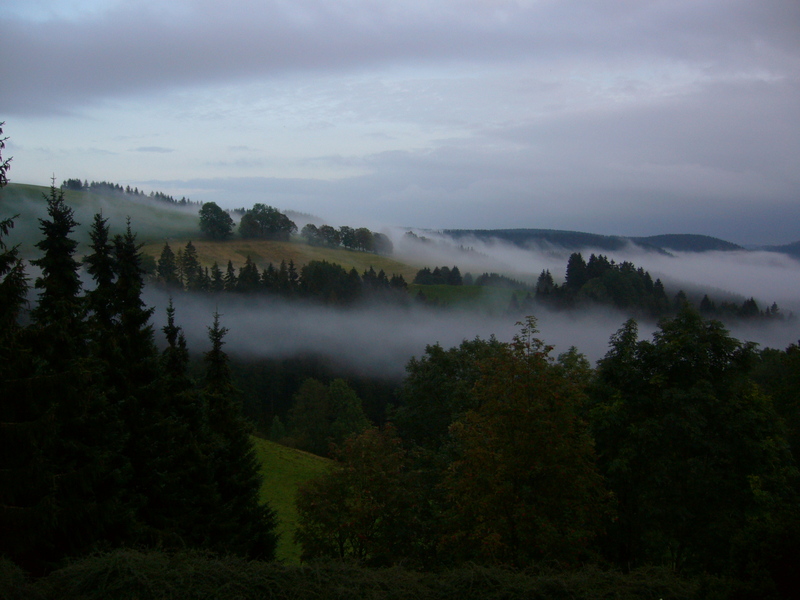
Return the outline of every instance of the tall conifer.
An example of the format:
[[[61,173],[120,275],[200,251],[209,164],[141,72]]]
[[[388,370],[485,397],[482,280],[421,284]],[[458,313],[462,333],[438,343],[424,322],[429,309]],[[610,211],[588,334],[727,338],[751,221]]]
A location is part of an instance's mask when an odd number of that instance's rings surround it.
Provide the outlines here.
[[[259,502],[259,493],[261,482],[259,467],[249,435],[247,425],[243,418],[236,398],[237,392],[233,382],[227,356],[223,349],[223,339],[228,330],[220,325],[219,314],[215,312],[213,324],[208,330],[212,347],[205,355],[206,373],[203,393],[207,403],[210,431],[212,436],[211,459],[215,472],[215,479],[221,503],[221,509],[214,524],[214,532],[219,544],[217,549],[257,558],[273,559],[277,540],[275,531],[276,519],[274,511]]]

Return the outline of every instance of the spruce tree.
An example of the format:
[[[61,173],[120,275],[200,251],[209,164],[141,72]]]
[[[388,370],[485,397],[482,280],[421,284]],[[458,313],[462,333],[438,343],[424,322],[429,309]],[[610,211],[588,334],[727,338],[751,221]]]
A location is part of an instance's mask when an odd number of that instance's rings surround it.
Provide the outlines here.
[[[238,283],[236,273],[231,260],[229,260],[227,266],[223,281],[224,281],[224,291],[229,292],[236,291]]]
[[[138,449],[146,457],[150,472],[140,476],[144,504],[140,509],[140,518],[144,525],[145,543],[169,548],[194,547],[207,548],[211,547],[208,524],[213,522],[219,509],[219,501],[208,456],[210,445],[206,411],[190,377],[187,373],[189,354],[185,338],[180,328],[175,323],[175,311],[171,298],[167,310],[167,325],[162,328],[168,344],[161,355],[161,377],[157,404],[148,405],[150,421],[143,424],[142,433],[150,447]]]
[[[116,265],[114,253],[114,245],[110,242],[108,220],[103,218],[101,214],[96,214],[90,231],[91,247],[92,252],[84,258],[84,263],[95,284],[95,288],[87,292],[87,307],[90,312],[90,321],[97,337],[108,342],[109,334],[112,328],[114,300],[113,302]]]
[[[78,276],[79,264],[74,256],[77,244],[70,236],[75,226],[72,209],[65,204],[63,194],[52,186],[48,200],[48,218],[40,221],[44,238],[36,245],[44,254],[33,263],[43,270],[35,285],[40,290],[39,303],[32,312],[32,323],[16,341],[10,369],[3,377],[3,421],[8,428],[8,447],[3,447],[2,471],[10,480],[3,482],[3,513],[14,517],[3,523],[3,552],[33,572],[46,572],[66,556],[75,556],[95,549],[100,542],[117,539],[125,521],[125,509],[122,501],[118,421],[108,401],[100,379],[96,377],[98,366],[89,352],[84,301]]]
[[[261,559],[273,559],[277,542],[276,525],[276,515],[268,506],[260,504],[259,497],[261,482],[259,467],[249,435],[247,423],[243,419],[236,397],[238,393],[233,383],[227,355],[223,350],[223,339],[228,330],[220,325],[220,315],[215,312],[213,324],[208,330],[212,347],[205,355],[206,374],[203,394],[207,404],[209,426],[212,438],[210,458],[221,505],[219,513],[210,528],[215,538],[211,546],[218,550]]]
[[[72,208],[65,203],[63,191],[56,189],[53,182],[50,189],[50,195],[47,199],[49,219],[40,219],[40,228],[44,237],[35,246],[44,253],[41,257],[30,262],[41,269],[41,275],[35,280],[35,286],[40,292],[37,305],[31,313],[34,323],[43,330],[41,337],[48,341],[40,350],[42,357],[57,368],[81,354],[84,341],[84,305],[80,294],[82,286],[79,276],[80,263],[75,257],[78,242],[70,237],[77,225]]]
[[[167,286],[179,287],[181,285],[178,273],[177,260],[168,242],[166,241],[157,264],[157,275],[159,280]]]

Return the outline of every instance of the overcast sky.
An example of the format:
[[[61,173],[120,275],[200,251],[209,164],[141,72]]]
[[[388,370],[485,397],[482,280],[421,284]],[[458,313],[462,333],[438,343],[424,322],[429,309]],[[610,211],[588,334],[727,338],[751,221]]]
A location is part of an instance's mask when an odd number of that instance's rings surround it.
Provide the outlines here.
[[[552,228],[627,235],[702,233],[745,244],[800,241],[800,2],[796,0],[230,0],[0,0],[0,119],[9,138],[3,157],[13,156],[11,181],[48,185],[50,177],[106,180],[234,207],[259,202],[315,214],[334,224],[393,225],[438,228]]]

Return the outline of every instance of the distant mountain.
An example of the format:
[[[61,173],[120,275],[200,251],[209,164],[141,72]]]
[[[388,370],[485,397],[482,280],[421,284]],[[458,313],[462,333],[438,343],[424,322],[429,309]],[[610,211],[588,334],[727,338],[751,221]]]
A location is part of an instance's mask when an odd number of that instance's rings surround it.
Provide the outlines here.
[[[776,246],[764,246],[758,248],[762,250],[787,254],[796,258],[800,258],[800,241],[788,244]]]
[[[528,247],[534,245],[554,245],[570,250],[578,250],[589,248],[611,251],[619,250],[631,243],[631,239],[619,236],[611,236],[572,231],[541,229],[513,229],[475,230],[458,229],[454,230],[443,230],[442,233],[455,239],[476,238],[483,241],[489,241],[493,239],[499,239],[521,247]],[[642,243],[641,245],[657,251],[660,248]]]
[[[743,247],[721,239],[705,235],[685,234],[667,234],[645,237],[633,237],[629,239],[639,245],[655,246],[662,249],[683,252],[731,251],[744,249]]]
[[[733,243],[709,236],[689,234],[672,234],[643,237],[612,236],[572,231],[541,229],[500,229],[496,230],[445,230],[441,232],[457,240],[472,237],[485,241],[500,239],[521,247],[551,245],[570,250],[596,249],[608,251],[620,250],[632,244],[654,252],[667,253],[671,251],[690,252],[724,251],[741,250],[745,249]]]

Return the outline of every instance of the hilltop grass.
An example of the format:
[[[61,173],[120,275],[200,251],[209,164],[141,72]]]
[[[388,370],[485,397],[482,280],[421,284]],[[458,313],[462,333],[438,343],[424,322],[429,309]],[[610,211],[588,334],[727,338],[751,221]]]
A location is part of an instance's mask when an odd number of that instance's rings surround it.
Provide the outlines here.
[[[85,252],[89,241],[89,230],[95,214],[101,213],[108,221],[112,235],[124,232],[129,217],[132,229],[140,242],[168,239],[188,239],[199,235],[197,207],[182,207],[146,198],[136,200],[125,197],[108,196],[84,191],[64,190],[64,199],[73,210],[75,220],[80,224],[73,236],[80,244],[79,253]],[[39,219],[46,218],[47,202],[50,192],[49,187],[12,183],[0,190],[0,219],[17,215],[14,228],[9,234],[9,243],[22,243],[21,249],[23,253],[30,252],[32,247],[30,240],[40,240]]]
[[[267,503],[278,513],[278,532],[280,536],[276,554],[278,560],[291,564],[300,564],[300,546],[294,542],[294,534],[298,527],[299,519],[295,503],[295,497],[299,486],[308,480],[325,473],[331,468],[332,461],[306,452],[286,447],[270,441],[254,437],[253,441],[263,478],[261,490],[261,500]]]

